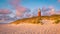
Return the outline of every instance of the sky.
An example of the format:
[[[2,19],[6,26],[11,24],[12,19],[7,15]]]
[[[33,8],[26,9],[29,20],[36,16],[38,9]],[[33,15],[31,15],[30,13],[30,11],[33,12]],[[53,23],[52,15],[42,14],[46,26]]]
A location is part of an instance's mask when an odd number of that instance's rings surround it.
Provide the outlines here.
[[[47,7],[52,6],[57,10],[59,10],[60,8],[60,2],[57,0],[20,0],[19,5],[22,5],[23,7],[31,9],[31,10],[37,8],[42,8],[43,6]],[[0,8],[11,8],[11,6],[9,4],[10,1],[13,1],[11,0],[0,0]]]
[[[11,15],[7,15],[12,18],[18,17],[16,18],[20,19],[18,18],[24,18],[32,16],[37,15],[38,8],[41,8],[39,9],[43,10],[45,11],[41,11],[43,16],[44,15],[47,14],[45,15],[49,14],[47,15],[54,14],[56,12],[57,12],[60,13],[60,12],[57,11],[60,11],[60,0],[0,0],[0,15],[2,14],[8,14],[9,13]],[[3,16],[5,15],[2,15],[2,17]],[[53,12],[54,10],[55,12]]]
[[[60,8],[60,2],[57,0],[22,0],[22,5],[25,7],[32,9],[38,8],[42,8],[43,6],[47,7],[52,6],[57,10],[59,10]]]

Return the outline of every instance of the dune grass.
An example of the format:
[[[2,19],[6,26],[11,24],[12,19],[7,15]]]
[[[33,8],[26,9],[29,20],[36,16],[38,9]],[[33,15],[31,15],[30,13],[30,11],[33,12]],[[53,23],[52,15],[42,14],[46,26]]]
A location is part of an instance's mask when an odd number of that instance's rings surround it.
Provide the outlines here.
[[[15,24],[26,23],[38,24],[45,24],[40,21],[45,19],[50,20],[55,20],[55,24],[58,24],[60,21],[60,15],[53,15],[51,16],[42,16],[38,17],[40,16],[35,17],[27,18],[17,20],[9,24]]]

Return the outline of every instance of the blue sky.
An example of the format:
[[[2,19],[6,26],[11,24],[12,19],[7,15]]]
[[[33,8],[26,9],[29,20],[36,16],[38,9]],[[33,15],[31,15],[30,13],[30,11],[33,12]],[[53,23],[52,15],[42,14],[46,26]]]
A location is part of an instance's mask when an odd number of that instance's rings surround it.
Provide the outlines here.
[[[60,8],[60,2],[59,4],[58,0],[22,0],[21,4],[25,7],[32,9],[38,8],[42,8],[43,6],[50,7],[48,6],[52,6],[57,10],[59,10]]]
[[[42,8],[43,6],[47,7],[52,6],[57,10],[59,10],[60,8],[60,2],[59,4],[58,0],[22,0],[20,1],[22,2],[18,3],[24,7],[28,8],[32,10],[36,8]],[[0,8],[11,8],[11,6],[7,3],[11,0],[0,0]]]

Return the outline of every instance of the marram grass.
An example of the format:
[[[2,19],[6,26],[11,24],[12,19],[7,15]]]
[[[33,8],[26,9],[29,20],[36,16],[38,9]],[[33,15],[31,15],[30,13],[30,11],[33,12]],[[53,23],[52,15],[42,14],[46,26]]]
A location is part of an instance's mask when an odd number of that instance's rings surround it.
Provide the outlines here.
[[[37,17],[39,16],[35,17],[27,18],[17,20],[9,24],[15,24],[26,23],[38,24],[45,24],[40,20],[45,20],[43,19],[50,20],[54,20],[54,24],[58,24],[60,21],[60,15],[54,15],[50,16],[43,16]]]

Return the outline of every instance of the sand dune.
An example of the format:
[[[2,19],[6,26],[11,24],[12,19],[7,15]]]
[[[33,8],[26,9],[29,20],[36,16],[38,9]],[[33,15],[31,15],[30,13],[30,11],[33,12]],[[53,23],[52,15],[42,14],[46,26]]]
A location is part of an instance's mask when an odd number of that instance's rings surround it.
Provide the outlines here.
[[[0,34],[60,34],[60,24],[46,24],[42,25],[38,24],[17,24],[19,25],[11,24],[0,24]]]

